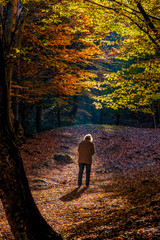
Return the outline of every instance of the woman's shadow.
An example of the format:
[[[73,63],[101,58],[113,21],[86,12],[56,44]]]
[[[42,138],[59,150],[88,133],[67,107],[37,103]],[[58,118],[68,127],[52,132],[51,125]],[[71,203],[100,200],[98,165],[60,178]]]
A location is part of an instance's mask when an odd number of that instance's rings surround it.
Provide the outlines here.
[[[70,192],[61,197],[60,200],[64,202],[69,201],[71,201],[80,197],[84,192],[87,188],[88,187],[84,187],[80,190],[79,191],[80,187],[77,187]]]

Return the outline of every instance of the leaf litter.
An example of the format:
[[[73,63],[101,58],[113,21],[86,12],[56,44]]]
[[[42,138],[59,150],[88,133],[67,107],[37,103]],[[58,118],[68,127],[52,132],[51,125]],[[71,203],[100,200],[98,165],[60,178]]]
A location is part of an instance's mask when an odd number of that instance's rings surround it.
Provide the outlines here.
[[[88,125],[60,128],[37,134],[32,138],[27,139],[21,148],[21,153],[25,169],[29,182],[32,193],[37,205],[46,221],[58,232],[62,234],[66,240],[83,240],[91,239],[96,240],[119,239],[160,239],[160,159],[160,129],[148,129],[125,127]],[[77,148],[78,144],[88,132],[92,134],[94,141],[96,152],[93,158],[93,162],[91,176],[91,182],[89,188],[85,188],[85,174],[83,177],[83,186],[78,190],[77,185],[78,168],[77,159]],[[1,204],[0,217],[0,224],[1,228],[0,239],[7,240],[14,239],[6,219],[4,211]],[[72,162],[57,162],[54,158],[55,154],[66,154],[72,157]]]

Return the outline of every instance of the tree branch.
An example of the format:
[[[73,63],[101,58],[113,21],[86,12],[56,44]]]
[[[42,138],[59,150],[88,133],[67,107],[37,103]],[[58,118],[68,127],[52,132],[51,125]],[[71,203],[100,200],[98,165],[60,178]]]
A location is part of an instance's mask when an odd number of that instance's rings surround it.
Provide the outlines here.
[[[139,13],[137,14],[141,13],[141,12],[134,9],[135,8],[130,7],[127,5],[121,2],[115,1],[117,0],[112,0],[112,2],[116,2],[118,4],[122,6],[124,6],[129,9],[136,13]],[[160,20],[160,18],[158,18],[154,16],[148,14],[149,17],[152,18],[156,20]],[[127,10],[126,9],[126,11],[127,11]]]
[[[144,29],[136,22],[130,17],[129,16],[125,16],[128,18],[142,31],[144,32],[155,45],[158,52],[159,54],[160,50],[160,46],[159,45],[155,40],[149,33],[149,32]]]
[[[112,10],[116,12],[119,12],[118,9],[113,8],[102,5],[98,3],[96,3],[90,0],[85,0],[85,2],[88,2],[95,5],[100,7],[103,8],[110,10]]]
[[[119,5],[124,6],[133,11],[131,13],[125,9],[124,12],[126,12],[132,15],[134,14],[137,17],[143,21],[136,13],[141,14],[144,18],[147,25],[155,34],[156,38],[156,40],[149,34],[149,32],[142,28],[138,23],[134,21],[131,17],[124,13],[120,13],[123,14],[121,15],[127,18],[133,22],[140,30],[147,34],[147,35],[150,39],[156,46],[156,50],[157,49],[159,53],[160,51],[159,41],[160,37],[157,30],[151,21],[149,17],[152,17],[146,13],[143,8],[141,4],[139,3],[137,3],[137,8],[138,6],[139,11],[136,10],[130,7],[125,4],[120,3],[119,1],[113,0],[111,1],[114,2]],[[107,9],[112,10],[117,13],[119,13],[119,9],[117,8],[113,8],[102,5],[98,3],[96,3],[90,0],[85,0],[85,2],[88,2],[95,5],[99,6],[99,7]],[[155,19],[159,20],[158,18]],[[158,42],[156,42],[157,39]]]
[[[155,35],[158,41],[160,38],[160,37],[157,30],[151,21],[148,15],[145,11],[141,4],[139,3],[138,2],[137,6],[144,18],[146,23],[155,34]]]

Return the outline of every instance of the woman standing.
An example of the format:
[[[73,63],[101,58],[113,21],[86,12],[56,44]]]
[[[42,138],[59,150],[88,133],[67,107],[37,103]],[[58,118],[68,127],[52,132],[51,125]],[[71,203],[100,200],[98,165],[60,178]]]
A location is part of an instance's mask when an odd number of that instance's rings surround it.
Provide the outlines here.
[[[79,155],[78,159],[79,167],[78,184],[79,188],[82,184],[82,179],[83,175],[84,167],[86,167],[86,187],[88,187],[90,182],[90,176],[92,160],[92,156],[95,152],[94,147],[94,145],[92,141],[92,136],[89,134],[87,134],[84,138],[84,140],[79,143],[78,150]]]

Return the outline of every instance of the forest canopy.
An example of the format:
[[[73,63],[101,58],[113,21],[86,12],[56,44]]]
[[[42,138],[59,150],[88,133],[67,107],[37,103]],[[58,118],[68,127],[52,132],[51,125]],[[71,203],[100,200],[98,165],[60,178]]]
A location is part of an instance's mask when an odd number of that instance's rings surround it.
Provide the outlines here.
[[[146,0],[138,1],[134,0],[130,1],[123,0],[105,1],[98,0],[94,1],[87,0],[69,1],[53,1],[49,0],[45,1],[36,0],[34,1],[1,1],[1,20],[2,18],[1,31],[6,58],[9,63],[7,71],[9,85],[11,90],[14,114],[21,120],[24,128],[26,120],[35,106],[41,109],[43,116],[46,112],[50,112],[49,120],[52,113],[56,116],[59,127],[62,118],[70,124],[78,123],[81,117],[91,120],[90,116],[94,113],[99,115],[99,109],[113,109],[113,111],[121,111],[120,109],[154,115],[158,124],[160,99],[159,86],[159,55],[160,47],[159,24],[160,20],[159,15],[159,1],[155,0],[150,1]],[[15,15],[9,16],[9,7],[11,3],[16,4]],[[24,104],[27,110],[24,115],[21,111]],[[94,104],[95,109],[86,107]],[[9,18],[13,20],[11,25]],[[27,117],[23,120],[22,115]],[[8,34],[5,34],[6,29]]]

